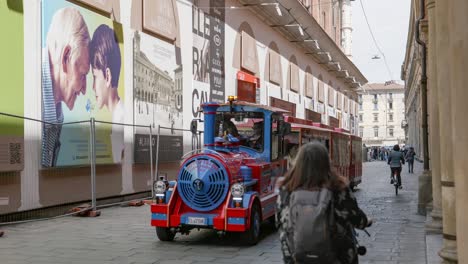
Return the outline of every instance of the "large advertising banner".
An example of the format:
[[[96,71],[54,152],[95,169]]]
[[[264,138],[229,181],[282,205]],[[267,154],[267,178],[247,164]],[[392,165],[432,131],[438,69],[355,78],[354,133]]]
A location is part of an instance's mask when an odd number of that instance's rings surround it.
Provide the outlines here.
[[[0,89],[1,94],[0,99],[0,112],[20,116],[24,116],[24,55],[23,12],[22,1],[0,1],[0,30],[5,39],[0,50],[0,78],[2,82]],[[6,116],[0,114],[0,171],[21,171],[24,167],[24,120]]]
[[[115,123],[124,123],[125,111],[124,107],[123,52],[123,35],[122,26],[109,18],[68,1],[60,0],[42,0],[42,120],[50,123],[43,125],[42,138],[42,166],[47,167],[70,166],[89,164],[89,147],[90,129],[89,123],[77,124],[67,124],[67,123],[93,119],[114,124],[96,123],[96,163],[101,164],[121,163],[123,156],[124,143],[123,138],[123,126]]]
[[[193,117],[200,117],[200,113],[197,111],[200,105],[207,101],[216,102],[225,102],[225,71],[224,67],[225,41],[225,0],[203,0],[196,1],[196,5],[193,5],[192,14],[193,50],[192,56],[193,60],[192,66],[193,70],[192,112]]]
[[[136,31],[134,37],[134,104],[135,124],[143,126],[151,126],[153,134],[157,133],[158,125],[163,128],[160,129],[159,150],[159,162],[179,161],[183,154],[183,135],[181,131],[173,130],[183,128],[182,96],[183,88],[183,81],[182,66],[177,60],[180,50],[175,46],[174,42],[169,41],[144,33]],[[134,157],[135,163],[149,163],[150,158],[149,151],[149,128],[136,127],[135,132],[135,153]],[[156,140],[156,136],[153,136],[153,159],[156,158],[155,152],[157,147]]]

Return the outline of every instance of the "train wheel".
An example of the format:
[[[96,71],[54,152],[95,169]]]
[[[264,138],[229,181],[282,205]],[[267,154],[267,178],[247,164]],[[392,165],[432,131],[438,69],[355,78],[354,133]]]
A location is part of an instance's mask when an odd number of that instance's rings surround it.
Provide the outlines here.
[[[173,241],[175,236],[175,233],[171,232],[169,228],[160,227],[156,227],[156,233],[159,240],[164,241]]]
[[[261,218],[259,205],[255,202],[251,210],[250,219],[250,228],[242,235],[242,239],[246,244],[251,245],[255,245],[258,243],[260,236]]]

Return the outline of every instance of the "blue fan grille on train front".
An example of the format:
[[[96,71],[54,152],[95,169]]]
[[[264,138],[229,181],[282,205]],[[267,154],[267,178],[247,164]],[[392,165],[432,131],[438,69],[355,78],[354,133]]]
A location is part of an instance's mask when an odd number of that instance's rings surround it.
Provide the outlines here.
[[[185,162],[178,175],[178,188],[180,196],[187,206],[195,210],[204,212],[213,210],[223,203],[227,195],[229,188],[229,179],[227,171],[221,163],[217,160],[208,156],[196,156]]]

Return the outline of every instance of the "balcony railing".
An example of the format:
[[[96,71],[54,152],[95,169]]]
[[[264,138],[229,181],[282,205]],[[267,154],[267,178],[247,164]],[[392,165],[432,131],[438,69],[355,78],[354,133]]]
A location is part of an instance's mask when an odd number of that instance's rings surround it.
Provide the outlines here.
[[[378,99],[375,98],[371,101],[375,104],[378,103]]]

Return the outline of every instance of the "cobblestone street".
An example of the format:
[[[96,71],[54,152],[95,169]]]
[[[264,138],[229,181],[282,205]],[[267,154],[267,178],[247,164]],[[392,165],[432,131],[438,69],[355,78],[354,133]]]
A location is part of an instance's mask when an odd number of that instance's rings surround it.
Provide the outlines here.
[[[265,226],[261,242],[256,247],[247,247],[240,245],[235,237],[219,239],[213,231],[196,231],[187,236],[177,236],[174,243],[163,243],[158,240],[153,227],[149,225],[150,214],[149,207],[147,205],[140,207],[115,207],[103,209],[101,217],[93,218],[71,217],[4,227],[5,235],[0,241],[0,259],[2,264],[21,263],[65,263],[69,264],[80,263],[251,263],[282,263],[277,233]],[[363,183],[355,193],[362,207],[370,217],[374,218],[374,224],[369,230],[371,238],[360,232],[359,241],[368,248],[368,254],[360,259],[360,263],[426,263],[426,249],[424,225],[425,217],[416,215],[417,197],[417,176],[421,171],[421,164],[415,164],[415,174],[408,174],[405,166],[402,175],[404,189],[395,197],[393,186],[389,184],[389,169],[385,162],[364,163]]]
[[[368,250],[366,255],[360,259],[362,263],[426,263],[426,255],[425,232],[424,226],[425,222],[425,217],[416,214],[417,210],[418,176],[422,171],[422,164],[415,162],[414,174],[409,174],[407,165],[403,167],[402,176],[403,189],[399,191],[399,195],[395,197],[394,186],[389,184],[390,171],[386,162],[375,161],[373,162],[364,163],[363,179],[363,183],[355,194],[361,206],[369,216],[373,218],[374,222],[373,226],[368,229],[371,237],[361,232],[359,238],[360,243],[366,246]]]

